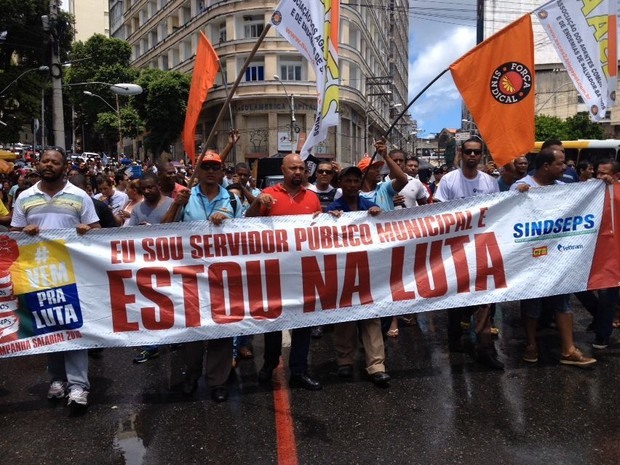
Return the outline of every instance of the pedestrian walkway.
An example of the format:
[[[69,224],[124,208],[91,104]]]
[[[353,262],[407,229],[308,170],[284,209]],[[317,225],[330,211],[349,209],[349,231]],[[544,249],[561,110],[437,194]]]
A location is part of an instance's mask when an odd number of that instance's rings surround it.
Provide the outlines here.
[[[363,358],[361,352],[353,379],[338,378],[330,332],[312,342],[310,368],[323,384],[322,392],[288,389],[283,372],[275,374],[275,392],[259,385],[256,378],[262,363],[262,336],[254,337],[256,358],[241,361],[230,384],[230,398],[220,405],[212,401],[203,379],[193,398],[166,391],[170,352],[162,347],[161,357],[139,365],[131,363],[138,349],[105,349],[100,359],[91,360],[91,404],[86,415],[67,419],[69,409],[46,400],[45,356],[0,359],[0,414],[2,454],[0,464],[70,463],[167,465],[208,463],[221,464],[522,464],[604,465],[620,463],[620,386],[620,347],[595,352],[599,362],[587,369],[559,365],[558,333],[551,329],[540,331],[540,361],[533,365],[520,361],[525,342],[517,303],[501,305],[495,320],[501,330],[497,343],[506,371],[488,371],[465,355],[448,353],[445,311],[421,314],[418,326],[402,327],[398,338],[386,340],[387,364],[392,380],[388,389],[376,388],[363,374]],[[590,318],[579,308],[575,316],[575,341],[590,355],[593,335],[584,331]]]

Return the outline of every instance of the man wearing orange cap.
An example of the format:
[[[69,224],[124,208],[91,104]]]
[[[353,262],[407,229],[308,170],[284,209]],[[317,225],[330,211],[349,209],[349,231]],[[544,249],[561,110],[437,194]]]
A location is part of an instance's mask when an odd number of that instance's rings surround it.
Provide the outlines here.
[[[364,180],[360,194],[360,196],[365,198],[376,204],[384,211],[389,211],[394,210],[394,196],[408,184],[408,177],[395,161],[391,159],[388,155],[385,138],[375,142],[375,149],[381,159],[372,163],[370,157],[365,157],[359,162],[357,166],[364,174]],[[390,171],[390,181],[380,183],[381,175],[381,167],[386,163]]]
[[[371,163],[371,158],[367,156],[360,161],[357,166],[364,174],[362,187],[359,195],[377,205],[384,211],[391,211],[395,209],[394,198],[407,184],[409,180],[407,175],[399,166],[388,154],[385,140],[383,138],[375,142],[374,146],[377,153],[383,159]],[[389,337],[398,337],[398,324],[396,318],[388,317],[382,317],[382,323],[383,329]],[[388,181],[380,182],[381,176],[381,168],[386,162],[390,171]]]
[[[238,206],[242,202],[220,185],[223,174],[223,165],[219,155],[213,152],[207,152],[203,158],[201,164],[197,167],[199,184],[191,189],[185,189],[178,193],[174,203],[184,206],[182,214],[182,221],[201,221],[208,220],[218,227],[224,220],[241,216],[241,209],[234,209],[230,200],[235,198]],[[207,383],[211,389],[211,396],[214,401],[219,402],[225,401],[229,395],[226,385],[232,366],[233,338],[226,338],[209,340],[206,368]],[[202,373],[204,349],[203,341],[184,343],[181,350],[177,351],[177,358],[173,364],[184,365],[185,380],[182,388],[184,394],[191,394],[197,388],[197,381]]]

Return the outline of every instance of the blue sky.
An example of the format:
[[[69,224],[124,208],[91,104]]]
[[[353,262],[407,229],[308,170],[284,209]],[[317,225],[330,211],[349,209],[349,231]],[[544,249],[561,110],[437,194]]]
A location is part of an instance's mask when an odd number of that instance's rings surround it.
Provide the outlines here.
[[[475,45],[476,34],[475,19],[476,15],[475,0],[450,0],[426,1],[410,0],[409,83],[409,98],[411,99],[443,70]],[[430,134],[438,133],[444,128],[459,128],[461,124],[461,98],[448,72],[430,88],[425,93],[410,109],[410,113],[414,119],[418,121],[419,137],[427,138]]]

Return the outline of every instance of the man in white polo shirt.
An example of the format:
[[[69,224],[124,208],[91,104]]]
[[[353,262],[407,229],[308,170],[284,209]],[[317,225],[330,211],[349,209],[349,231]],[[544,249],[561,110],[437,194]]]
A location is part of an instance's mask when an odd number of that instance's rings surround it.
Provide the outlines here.
[[[29,235],[37,235],[41,230],[50,229],[76,228],[77,234],[84,234],[92,229],[101,227],[91,198],[81,189],[68,182],[65,178],[68,166],[64,150],[59,147],[52,147],[45,150],[37,167],[41,177],[39,182],[21,193],[16,201],[11,226],[12,231],[21,231]],[[49,400],[64,398],[68,394],[68,405],[85,407],[90,386],[88,378],[88,358],[87,349],[48,354],[48,370],[51,376],[51,383],[47,395]]]

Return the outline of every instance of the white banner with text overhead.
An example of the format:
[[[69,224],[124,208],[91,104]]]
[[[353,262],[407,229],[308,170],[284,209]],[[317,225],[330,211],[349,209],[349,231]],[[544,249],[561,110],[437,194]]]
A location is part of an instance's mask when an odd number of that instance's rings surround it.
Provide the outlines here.
[[[329,127],[339,125],[339,82],[340,78],[338,56],[339,24],[339,12],[340,0],[282,0],[272,15],[271,22],[276,31],[296,48],[308,61],[316,74],[317,100],[317,109],[314,122],[300,153],[301,158],[305,160],[308,156],[313,147],[326,139]],[[281,80],[288,81],[288,76],[281,76]]]
[[[538,8],[535,12],[562,61],[574,85],[586,104],[591,120],[598,121],[605,117],[606,112],[615,104],[618,62],[617,49],[617,24],[616,20],[617,0],[568,1],[564,0],[555,0]]]
[[[334,218],[330,214],[229,220],[219,227],[203,222],[95,230],[79,237],[74,230],[48,230],[35,237],[16,232],[0,236],[0,357],[80,348],[134,346],[172,343],[270,331],[495,302],[508,301],[617,285],[619,271],[615,232],[612,227],[608,189],[598,181],[531,190],[525,194],[505,193],[388,212],[373,218],[363,211]]]

